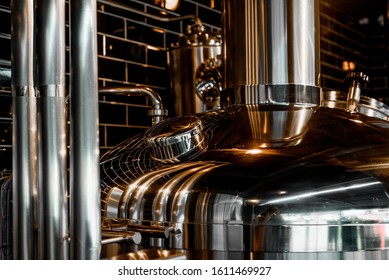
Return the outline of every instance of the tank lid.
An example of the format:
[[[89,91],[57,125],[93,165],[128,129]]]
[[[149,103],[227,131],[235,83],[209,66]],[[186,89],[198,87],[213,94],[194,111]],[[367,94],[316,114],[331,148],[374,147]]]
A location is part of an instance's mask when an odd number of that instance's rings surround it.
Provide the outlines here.
[[[186,116],[184,117],[167,119],[155,125],[145,132],[144,138],[149,148],[151,148],[153,159],[163,163],[175,163],[188,161],[193,159],[207,150],[207,143],[205,137],[201,120],[194,116]]]
[[[178,42],[172,44],[171,47],[176,48],[186,46],[221,46],[221,34],[208,32],[205,26],[198,24],[194,24],[187,27],[186,33],[181,35]]]

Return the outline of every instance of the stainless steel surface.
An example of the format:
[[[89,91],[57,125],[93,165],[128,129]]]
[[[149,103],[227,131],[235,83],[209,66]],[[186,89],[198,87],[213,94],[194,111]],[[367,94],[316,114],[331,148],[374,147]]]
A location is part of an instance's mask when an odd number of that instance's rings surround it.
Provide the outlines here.
[[[152,125],[156,124],[162,120],[168,115],[168,111],[164,107],[161,99],[158,93],[154,90],[150,88],[144,87],[120,87],[118,88],[103,88],[99,89],[99,93],[108,94],[120,95],[133,96],[147,96],[151,101],[153,105],[152,109],[148,110],[148,116],[152,116]]]
[[[187,33],[180,37],[180,42],[172,46],[168,52],[168,60],[170,72],[171,88],[173,94],[175,111],[173,116],[183,116],[220,108],[220,100],[221,80],[220,76],[221,56],[221,38],[216,34],[210,34],[203,25],[195,24],[187,28]]]
[[[347,100],[349,94],[344,92],[338,91],[324,91],[323,94],[322,106],[324,107],[341,109],[349,112],[353,113],[361,114],[385,120],[389,120],[389,106],[373,98],[362,95],[359,97],[359,101],[354,111],[350,112]]]
[[[184,251],[187,259],[388,259],[388,242],[389,202],[387,184],[389,177],[389,126],[387,121],[359,114],[351,114],[343,110],[322,107],[313,115],[299,144],[291,147],[262,148],[256,140],[247,121],[250,105],[242,105],[237,107],[195,115],[201,120],[208,144],[207,152],[190,161],[173,165],[160,163],[152,159],[150,148],[135,139],[126,142],[102,158],[102,192],[103,202],[111,186],[123,190],[121,211],[117,219],[133,223],[168,224],[172,229],[169,239],[145,242],[137,249],[120,251],[116,257],[112,256],[108,258],[131,259],[137,254],[152,248],[160,250],[170,248]],[[137,206],[141,200],[142,207]]]
[[[267,50],[268,61],[265,62],[268,70],[265,82],[267,84],[298,84],[316,86],[320,86],[320,76],[319,18],[319,1],[313,0],[292,0],[278,1],[266,0],[265,4],[267,15]]]
[[[70,258],[75,259],[99,259],[101,248],[101,225],[99,183],[99,129],[97,67],[97,44],[96,1],[70,1],[70,20],[71,36],[70,40],[72,73],[71,78],[70,117],[70,217],[71,221],[70,228]]]
[[[36,16],[37,28],[37,48],[39,99],[39,124],[38,128],[39,152],[39,190],[38,194],[39,200],[38,234],[39,246],[39,259],[69,259],[69,250],[67,190],[67,144],[66,129],[67,121],[65,111],[65,1],[42,0],[37,2]]]
[[[185,260],[187,259],[185,251],[181,250],[174,250],[152,249],[148,249],[146,250],[140,250],[136,252],[127,253],[119,255],[112,256],[106,259],[113,260]]]
[[[13,128],[12,132],[13,142],[13,212],[13,255],[14,259],[29,259],[36,258],[36,236],[34,230],[36,218],[34,215],[37,201],[37,158],[38,154],[37,145],[37,105],[36,90],[34,86],[35,67],[34,44],[35,40],[34,35],[34,1],[30,0],[26,1],[20,1],[16,0],[11,2],[12,20],[12,70],[13,74],[12,79],[13,111]]]
[[[236,104],[243,104],[259,106],[259,114],[254,113],[250,121],[257,122],[261,120],[262,125],[256,127],[257,139],[263,142],[264,146],[296,145],[305,131],[305,127],[320,103],[319,30],[319,20],[318,1],[313,0],[303,1],[286,0],[278,1],[257,0],[237,1],[224,1],[223,20],[223,84],[224,88],[221,105],[227,107]]]
[[[171,163],[184,162],[196,157],[207,149],[207,144],[204,136],[202,133],[202,125],[201,120],[193,116],[187,116],[178,120],[173,118],[169,119],[162,125],[152,127],[145,132],[145,140],[147,144],[152,150],[152,154],[154,159],[163,163]]]
[[[220,99],[222,90],[221,58],[216,59],[212,58],[204,61],[196,70],[194,77],[195,82],[194,83],[195,87],[194,91],[202,102],[202,109],[195,112],[202,112],[212,110],[220,109],[221,107]]]
[[[280,85],[293,84],[317,87],[320,86],[319,28],[319,1],[313,0],[300,1],[294,0],[273,1],[269,0],[249,0],[245,1],[233,0],[223,2],[224,9],[223,14],[223,40],[224,88],[242,91],[237,93],[243,96],[261,93],[266,85]]]
[[[350,85],[349,88],[347,96],[347,111],[351,112],[352,113],[356,113],[357,111],[359,101],[360,102],[362,87],[363,87],[368,83],[369,77],[361,72],[349,72],[347,76],[347,79]]]
[[[102,245],[120,242],[126,242],[134,244],[140,244],[142,238],[140,233],[136,232],[121,232],[115,231],[103,230],[102,232],[102,236],[103,240],[102,241]]]

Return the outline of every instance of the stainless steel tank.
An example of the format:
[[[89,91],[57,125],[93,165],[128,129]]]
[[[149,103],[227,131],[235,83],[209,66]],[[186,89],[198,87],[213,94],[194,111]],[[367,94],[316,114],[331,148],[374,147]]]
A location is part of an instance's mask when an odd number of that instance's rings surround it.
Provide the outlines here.
[[[204,25],[197,23],[188,27],[186,33],[181,36],[179,42],[171,46],[168,52],[168,59],[171,81],[171,89],[173,93],[174,105],[175,112],[172,114],[175,116],[181,116],[188,115],[214,109],[220,109],[221,74],[219,69],[221,65],[221,35],[207,31]]]
[[[102,192],[104,221],[108,224],[122,223],[121,230],[131,230],[131,224],[163,227],[169,233],[155,237],[146,238],[140,247],[134,250],[129,250],[119,246],[115,252],[110,254],[103,250],[106,258],[135,258],[134,254],[153,249],[184,254],[189,259],[381,259],[388,259],[389,237],[389,122],[360,114],[352,114],[344,110],[321,107],[310,120],[307,131],[299,145],[291,147],[261,148],[253,137],[253,128],[248,121],[250,109],[245,105],[224,110],[215,111],[182,118],[165,120],[151,129],[148,133],[129,140],[102,157]]]
[[[294,0],[232,0],[223,2],[223,87],[221,109],[165,120],[150,128],[146,133],[127,140],[103,156],[101,160],[101,186],[103,229],[121,234],[137,230],[143,237],[138,245],[111,244],[104,247],[102,257],[110,259],[144,259],[156,257],[198,259],[389,259],[389,123],[386,119],[366,114],[358,109],[361,103],[360,76],[356,76],[343,107],[321,99],[318,34],[318,2],[313,0],[300,1]],[[377,112],[386,113],[377,106]]]

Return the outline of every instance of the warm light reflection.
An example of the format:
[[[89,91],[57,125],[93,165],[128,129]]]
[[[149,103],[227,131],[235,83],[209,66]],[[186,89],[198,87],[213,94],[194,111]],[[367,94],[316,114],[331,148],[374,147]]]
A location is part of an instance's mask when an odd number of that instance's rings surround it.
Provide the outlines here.
[[[350,121],[352,121],[356,123],[360,123],[358,124],[364,123],[360,120],[354,119],[350,119]]]
[[[164,30],[156,28],[152,28],[152,30],[158,33],[162,33],[163,35],[164,31]]]
[[[260,149],[253,149],[246,151],[246,154],[249,154],[254,155],[262,153],[262,150]]]
[[[179,4],[179,0],[155,0],[155,4],[160,6],[160,7],[164,8],[168,10],[176,10],[178,8]]]
[[[342,65],[342,69],[345,71],[354,71],[356,67],[356,64],[354,62],[348,61],[343,61]]]
[[[255,205],[259,204],[261,200],[259,199],[249,199],[245,200],[246,203],[250,205]]]

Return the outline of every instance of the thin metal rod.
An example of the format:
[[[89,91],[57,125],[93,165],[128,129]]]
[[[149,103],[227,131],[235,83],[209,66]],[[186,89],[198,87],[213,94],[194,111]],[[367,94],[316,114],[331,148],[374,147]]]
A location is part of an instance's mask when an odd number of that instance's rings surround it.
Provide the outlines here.
[[[102,232],[102,236],[106,238],[102,240],[102,245],[114,243],[124,242],[128,242],[137,245],[141,243],[142,238],[140,233],[138,232],[134,232],[130,231],[122,232],[115,231],[103,230]]]
[[[38,0],[36,15],[37,28],[38,82],[40,98],[38,98],[39,105],[39,194],[39,259],[68,259],[68,252],[69,248],[68,239],[67,195],[66,146],[65,82],[65,0]]]
[[[34,0],[13,0],[11,3],[12,19],[11,24],[12,42],[12,71],[13,119],[13,212],[13,255],[14,259],[32,259],[36,258],[36,237],[34,229],[35,223],[35,218],[34,214],[37,201],[36,195],[37,191],[37,113],[36,92],[34,86],[34,78],[35,74],[34,61]]]
[[[101,248],[101,232],[100,195],[99,182],[100,178],[99,167],[99,137],[97,63],[97,28],[96,19],[97,13],[95,0],[71,0],[70,5],[70,21],[71,35],[70,39],[71,63],[71,85],[70,108],[70,213],[71,223],[70,227],[71,239],[70,254],[72,259],[99,259]]]

